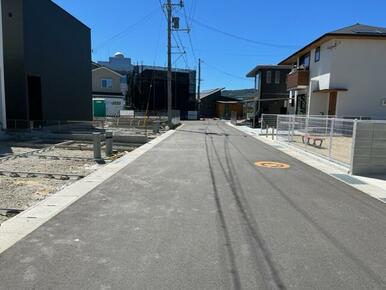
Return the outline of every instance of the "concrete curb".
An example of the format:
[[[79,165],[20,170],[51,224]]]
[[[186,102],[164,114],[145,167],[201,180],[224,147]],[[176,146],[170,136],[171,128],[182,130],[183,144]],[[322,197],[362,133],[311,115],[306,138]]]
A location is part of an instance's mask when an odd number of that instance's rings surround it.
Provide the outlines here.
[[[302,150],[280,143],[269,138],[262,137],[255,133],[252,128],[236,126],[226,121],[226,124],[266,144],[271,146],[280,151],[334,178],[386,204],[386,181],[378,179],[359,176],[348,175],[349,169],[336,163],[327,160]]]
[[[176,132],[175,129],[167,132],[155,139],[127,154],[121,158],[113,162],[98,170],[79,181],[50,196],[46,199],[33,206],[22,213],[0,225],[0,254],[28,235],[48,221],[91,191],[134,161]]]

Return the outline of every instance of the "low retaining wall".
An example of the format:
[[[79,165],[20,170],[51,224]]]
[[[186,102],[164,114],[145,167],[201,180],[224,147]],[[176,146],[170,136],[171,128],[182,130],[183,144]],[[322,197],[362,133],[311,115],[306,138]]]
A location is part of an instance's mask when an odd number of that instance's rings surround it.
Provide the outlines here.
[[[37,132],[35,133],[26,133],[22,134],[20,133],[13,135],[19,138],[29,139],[35,138],[39,138],[47,140],[51,139],[56,140],[63,140],[86,141],[93,141],[93,134],[57,134],[41,133]],[[124,143],[129,143],[142,145],[148,143],[148,138],[144,135],[113,135],[113,142]],[[104,134],[102,134],[102,140],[106,139],[105,138]]]
[[[357,121],[354,129],[354,133],[351,166],[351,173],[355,175],[386,175],[386,122],[368,121]]]

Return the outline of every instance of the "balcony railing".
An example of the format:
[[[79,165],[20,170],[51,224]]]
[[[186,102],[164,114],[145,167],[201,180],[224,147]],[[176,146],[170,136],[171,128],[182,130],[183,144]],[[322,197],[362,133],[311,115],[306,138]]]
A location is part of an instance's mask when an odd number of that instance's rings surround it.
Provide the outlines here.
[[[305,87],[309,85],[309,76],[310,74],[308,70],[296,70],[292,72],[287,76],[287,90]]]

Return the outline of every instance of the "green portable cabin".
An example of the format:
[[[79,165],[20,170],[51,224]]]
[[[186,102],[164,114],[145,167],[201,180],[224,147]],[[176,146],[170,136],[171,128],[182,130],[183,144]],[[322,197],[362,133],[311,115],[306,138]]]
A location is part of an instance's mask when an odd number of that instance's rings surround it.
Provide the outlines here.
[[[93,101],[93,114],[94,118],[105,118],[106,116],[106,103],[105,99],[101,98],[94,98]]]

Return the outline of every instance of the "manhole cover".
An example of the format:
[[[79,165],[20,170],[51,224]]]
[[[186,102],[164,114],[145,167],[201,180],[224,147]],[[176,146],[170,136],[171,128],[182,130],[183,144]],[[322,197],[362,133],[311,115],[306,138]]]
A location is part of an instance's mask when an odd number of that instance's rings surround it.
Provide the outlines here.
[[[280,169],[287,169],[291,166],[285,163],[276,162],[270,161],[259,161],[255,163],[256,166],[265,168]]]

